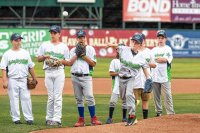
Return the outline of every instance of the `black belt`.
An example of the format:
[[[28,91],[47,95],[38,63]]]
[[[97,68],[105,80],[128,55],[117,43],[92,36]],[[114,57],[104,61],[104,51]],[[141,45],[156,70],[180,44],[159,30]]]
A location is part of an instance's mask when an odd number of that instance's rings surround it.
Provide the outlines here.
[[[120,77],[120,79],[129,79],[133,77],[131,77]]]
[[[84,74],[74,73],[70,73],[73,75],[79,77],[89,76],[89,74]]]

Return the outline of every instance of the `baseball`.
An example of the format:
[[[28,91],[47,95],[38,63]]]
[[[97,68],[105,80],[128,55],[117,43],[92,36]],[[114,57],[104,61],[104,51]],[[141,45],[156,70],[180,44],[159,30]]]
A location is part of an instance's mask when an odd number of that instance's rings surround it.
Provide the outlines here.
[[[63,16],[66,16],[64,17],[68,16],[68,12],[67,11],[63,11]]]

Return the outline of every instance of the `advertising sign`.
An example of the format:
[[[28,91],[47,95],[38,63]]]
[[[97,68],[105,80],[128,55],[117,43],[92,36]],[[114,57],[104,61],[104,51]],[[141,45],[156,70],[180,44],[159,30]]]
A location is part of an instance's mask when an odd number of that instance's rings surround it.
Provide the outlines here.
[[[108,43],[117,43],[115,44],[123,43],[129,46],[130,42],[130,38],[136,33],[138,32],[143,33],[147,36],[146,42],[146,46],[151,48],[155,46],[156,44],[156,31],[154,30],[146,31],[148,30],[85,30],[87,35],[87,44],[92,46],[94,47],[96,51],[97,57],[113,57],[117,54],[116,53],[115,49],[111,48],[109,48],[107,49],[106,47]],[[62,30],[62,42],[66,43],[69,47],[70,48],[74,47],[77,43],[77,41],[76,34],[77,30],[72,29],[70,30]]]
[[[123,0],[123,21],[138,21],[155,22],[170,22],[171,20],[171,0]]]
[[[37,52],[37,50],[41,44],[41,43],[50,39],[50,37],[49,33],[47,29],[8,29],[0,29],[0,57],[2,56],[4,52],[10,48],[11,48],[10,38],[11,34],[15,32],[16,33],[20,33],[22,36],[23,37],[21,47],[29,51],[29,52],[31,56],[35,56]]]
[[[86,38],[87,44],[93,46],[95,49],[98,58],[99,57],[115,57],[116,54],[116,50],[112,48],[108,48],[108,50],[106,47],[108,43],[117,43],[115,44],[123,43],[128,46],[130,45],[130,40],[132,36],[136,33],[144,33],[146,36],[146,46],[151,49],[157,45],[156,30],[85,30],[86,34],[87,34]],[[200,33],[199,31],[185,30],[168,30],[166,31],[167,35],[167,45],[168,45],[172,48],[174,57],[200,57]],[[37,51],[40,45],[44,42],[50,40],[50,35],[48,31],[48,29],[9,29],[9,31],[6,29],[0,29],[0,57],[2,56],[4,52],[10,48],[11,48],[10,37],[10,35],[14,32],[20,33],[24,39],[22,39],[22,43],[21,47],[27,50],[31,55],[32,56],[36,56]],[[76,34],[77,30],[74,29],[68,30],[63,29],[61,33],[61,41],[67,45],[70,49],[76,45],[77,43],[77,39]]]
[[[200,57],[200,33],[196,31],[183,31],[179,32],[175,31],[168,31],[167,33],[168,37],[168,41],[167,44],[172,48],[174,57]]]
[[[200,0],[172,0],[172,21],[175,22],[185,22],[189,23],[196,22],[200,22]]]
[[[146,46],[150,48],[154,47],[156,44],[156,38],[155,40],[156,31],[152,30],[151,31],[143,30],[85,30],[87,34],[87,44],[92,46],[96,49],[97,57],[114,57],[116,53],[115,49],[111,48],[106,49],[107,42],[108,43],[118,43],[116,44],[123,43],[129,46],[130,42],[130,39],[134,34],[138,32],[143,33],[147,36],[146,42]],[[11,34],[15,32],[20,33],[24,39],[22,39],[22,42],[21,47],[29,51],[30,55],[32,56],[36,56],[37,51],[40,45],[44,42],[50,40],[50,35],[47,29],[9,29],[9,31],[6,29],[0,29],[0,57],[2,56],[4,52],[10,48],[11,48],[10,37]],[[77,43],[76,32],[79,31],[74,29],[68,30],[63,29],[61,35],[61,41],[67,45],[70,49],[76,45]]]

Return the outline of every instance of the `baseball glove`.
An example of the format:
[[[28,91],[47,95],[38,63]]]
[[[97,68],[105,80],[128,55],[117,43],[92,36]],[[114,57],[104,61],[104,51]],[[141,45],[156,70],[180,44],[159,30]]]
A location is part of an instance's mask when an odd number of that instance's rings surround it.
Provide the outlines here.
[[[147,79],[145,82],[144,89],[144,93],[151,93],[152,91],[152,82],[153,84],[152,79]]]
[[[47,58],[45,61],[46,65],[48,65],[50,67],[58,67],[62,65],[62,62],[59,60],[55,58]]]
[[[27,79],[27,88],[30,90],[35,89],[37,84],[38,84],[38,81],[36,80],[32,80],[28,78]]]
[[[84,46],[79,43],[76,45],[76,47],[75,52],[77,56],[78,57],[82,57],[86,55],[86,46]]]

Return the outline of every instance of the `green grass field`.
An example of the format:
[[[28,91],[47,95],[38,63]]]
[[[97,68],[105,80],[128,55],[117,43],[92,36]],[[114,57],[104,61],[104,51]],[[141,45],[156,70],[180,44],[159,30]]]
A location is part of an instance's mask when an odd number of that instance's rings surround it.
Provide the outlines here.
[[[172,63],[172,77],[175,78],[200,78],[200,59],[198,58],[175,58]],[[98,58],[97,60],[97,64],[95,68],[94,69],[94,73],[93,77],[96,78],[108,78],[109,76],[108,72],[109,66],[110,63],[112,59],[110,58]],[[43,63],[38,63],[34,57],[33,61],[34,61],[36,65],[35,66],[35,70],[38,78],[39,77],[44,77],[44,72],[42,69],[42,67]],[[70,67],[66,66],[65,69],[65,71],[66,77],[70,77]],[[1,73],[0,75],[1,77]]]
[[[9,114],[9,101],[8,96],[0,96],[0,105],[1,109],[0,118],[0,132],[3,133],[26,133],[35,130],[45,129],[50,128],[54,128],[52,127],[47,127],[45,124],[46,106],[47,96],[32,96],[33,109],[34,119],[35,117],[34,125],[31,126],[26,124],[16,125],[12,123],[11,118]],[[190,113],[199,113],[200,108],[199,103],[200,105],[200,94],[187,94],[185,95],[175,95],[173,96],[175,111],[177,114]],[[64,95],[63,98],[63,108],[62,127],[72,127],[75,122],[76,122],[78,113],[77,112],[74,96],[70,95]],[[98,118],[104,123],[106,121],[108,113],[108,105],[110,97],[109,95],[95,95],[96,103],[96,110]],[[121,121],[121,110],[120,101],[118,101],[117,107],[116,107],[113,118],[115,123]],[[154,105],[152,100],[150,101],[149,110],[149,117],[153,117],[155,116],[154,109]],[[137,117],[140,121],[142,119],[141,104],[137,107]],[[88,126],[90,121],[88,111],[86,106],[85,108],[85,112],[86,122]],[[24,122],[22,112],[21,114],[21,118],[22,122]]]
[[[175,58],[172,63],[172,77],[175,78],[200,78],[200,59],[198,58]],[[110,58],[98,58],[97,60],[97,64],[94,70],[94,76],[92,77],[104,77],[108,78],[109,77],[108,73],[109,65],[112,59]],[[44,77],[44,72],[42,69],[42,63],[38,63],[35,59],[33,59],[36,64],[35,68],[37,76],[40,77]],[[65,69],[66,77],[70,77],[70,67],[66,67]]]
[[[35,121],[34,125],[30,126],[25,124],[19,125],[13,125],[9,112],[9,101],[8,96],[0,96],[0,106],[1,110],[0,117],[0,133],[26,133],[35,130],[45,129],[48,128],[53,128],[45,126],[46,104],[47,100],[47,96],[32,96],[33,110]],[[198,58],[194,59],[179,58],[173,60],[172,69],[172,78],[200,78],[200,61]],[[200,105],[200,94],[186,94],[184,95],[175,95],[173,96],[175,110],[177,114],[188,113],[199,113],[200,108],[199,103]],[[63,116],[62,121],[63,127],[72,127],[75,122],[76,122],[78,115],[75,101],[74,96],[70,95],[64,95],[63,98]],[[105,123],[108,113],[108,106],[110,95],[95,95],[97,109],[97,115],[101,121]],[[93,77],[109,77],[108,72],[109,64],[112,59],[108,58],[98,58],[97,66],[95,68]],[[120,102],[118,102],[114,115],[114,122],[121,122],[121,109]],[[37,77],[44,77],[44,72],[42,69],[42,63],[38,63],[35,59],[33,59],[36,64],[35,69]],[[154,117],[155,113],[154,112],[154,105],[152,100],[150,100],[150,109],[149,117]],[[141,104],[137,109],[137,116],[139,120],[142,119]],[[85,111],[87,125],[90,121],[88,111],[86,108]],[[66,77],[70,77],[70,67],[66,67],[65,71],[66,73]],[[22,119],[23,121],[23,116],[21,112]]]

